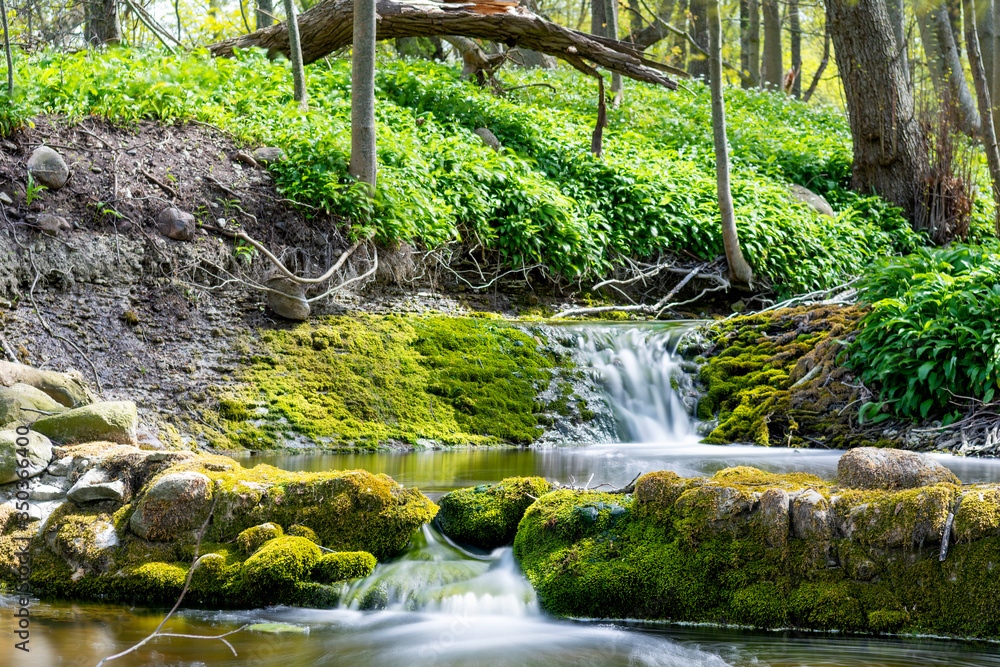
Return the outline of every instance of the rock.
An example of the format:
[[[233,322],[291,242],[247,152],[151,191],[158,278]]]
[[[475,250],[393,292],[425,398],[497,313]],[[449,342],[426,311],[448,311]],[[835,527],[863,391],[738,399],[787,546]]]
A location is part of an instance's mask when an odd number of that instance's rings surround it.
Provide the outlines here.
[[[313,568],[312,575],[313,580],[322,583],[331,583],[370,576],[377,563],[374,556],[366,552],[337,552],[323,554]]]
[[[497,152],[501,151],[501,143],[494,133],[492,133],[488,128],[482,127],[474,130],[474,133],[479,136],[483,144]]]
[[[832,536],[832,516],[830,502],[818,492],[810,489],[796,494],[791,499],[790,517],[791,521],[791,535],[796,538],[811,539],[822,541],[829,540]]]
[[[106,473],[101,468],[94,468],[87,471],[66,494],[68,499],[79,504],[87,502],[102,500],[111,500],[122,503],[125,499],[125,489],[124,484],[121,480],[109,481]]]
[[[74,457],[72,456],[66,456],[53,461],[49,466],[46,471],[50,475],[61,477],[66,477],[71,471],[73,467]]]
[[[61,373],[53,371],[43,371],[19,363],[0,361],[0,385],[10,387],[17,383],[24,383],[41,390],[65,407],[76,407],[94,402],[93,395],[75,372],[67,373]]]
[[[759,503],[759,515],[767,546],[774,548],[781,548],[785,546],[788,539],[790,527],[790,498],[788,492],[783,489],[771,488],[762,494]]]
[[[819,213],[826,216],[834,217],[835,213],[829,203],[821,196],[802,186],[795,184],[789,184],[788,190],[792,197],[808,205],[814,209]]]
[[[255,150],[252,155],[253,159],[262,166],[266,167],[273,163],[282,162],[286,157],[285,151],[278,147],[262,147]]]
[[[138,536],[150,541],[165,542],[179,539],[202,525],[209,511],[212,492],[210,479],[204,474],[191,471],[164,474],[146,490],[130,520],[130,529]]]
[[[519,522],[527,509],[537,498],[551,490],[552,484],[539,477],[507,478],[498,483],[453,491],[442,497],[439,502],[440,508],[436,520],[443,533],[456,540],[485,549],[492,549],[512,542]],[[598,511],[591,506],[595,520]]]
[[[172,206],[162,210],[157,217],[157,229],[159,233],[169,238],[182,241],[189,241],[194,238],[196,229],[196,222],[193,215]]]
[[[241,569],[244,585],[249,591],[270,592],[286,590],[292,587],[295,583],[307,580],[315,564],[319,561],[321,554],[319,547],[305,538],[294,536],[282,536],[269,541],[244,562]]]
[[[63,498],[66,494],[65,489],[49,484],[40,484],[31,489],[29,496],[31,500],[36,502],[51,501]]]
[[[11,196],[5,192],[0,191],[0,202],[7,205],[13,205],[13,200]]]
[[[301,321],[308,319],[311,309],[305,298],[305,291],[303,286],[283,276],[271,277],[267,282],[267,287],[275,292],[268,292],[268,306],[278,315],[287,319]]]
[[[33,477],[45,470],[52,458],[52,446],[50,441],[47,437],[33,431],[29,431],[25,434],[23,426],[19,432],[15,430],[8,430],[0,431],[0,485],[16,481],[23,478],[19,474],[19,462],[24,459],[28,459],[29,465],[24,469],[28,470],[28,478]],[[23,449],[28,451],[17,452]]]
[[[60,216],[49,214],[43,214],[37,217],[36,223],[43,233],[53,237],[58,236],[60,232],[72,230],[72,225],[66,219]]]
[[[65,185],[69,177],[69,169],[65,161],[59,152],[47,146],[41,146],[34,150],[27,162],[27,168],[34,180],[52,190],[58,190]]]
[[[841,487],[861,489],[901,489],[932,485],[944,482],[956,484],[960,484],[959,479],[947,468],[926,454],[886,448],[860,447],[849,451],[842,456],[838,463],[838,480]]]
[[[249,528],[241,532],[237,537],[237,545],[245,556],[249,556],[266,543],[273,539],[280,537],[284,534],[283,530],[280,525],[269,522]]]
[[[41,418],[34,422],[33,428],[39,432],[60,443],[102,441],[127,444],[135,442],[138,419],[136,405],[130,401],[97,402],[96,403],[67,411],[60,414]]]
[[[9,387],[0,386],[0,426],[5,426],[12,423],[28,423],[33,421],[48,412],[62,412],[67,409],[56,402],[41,390],[24,383],[16,383]]]

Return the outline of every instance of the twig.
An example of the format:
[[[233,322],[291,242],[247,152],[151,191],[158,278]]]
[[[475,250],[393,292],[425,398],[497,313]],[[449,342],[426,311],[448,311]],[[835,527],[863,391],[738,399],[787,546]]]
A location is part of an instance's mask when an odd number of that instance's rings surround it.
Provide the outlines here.
[[[636,312],[654,315],[658,317],[670,302],[673,297],[693,278],[700,275],[703,269],[708,266],[708,262],[691,270],[667,295],[651,306],[641,304],[637,305],[622,306],[618,305],[581,308],[572,308],[553,315],[550,319],[559,319],[571,316],[585,315],[616,311],[621,312]],[[729,287],[728,281],[723,285],[709,292]],[[720,280],[724,280],[717,276],[708,276]]]
[[[151,173],[143,169],[140,169],[141,173],[150,181],[157,185],[168,194],[175,198],[179,198],[179,195],[175,189],[164,183]]]
[[[502,89],[502,93],[507,93],[522,89],[533,87],[545,87],[549,89],[553,92],[557,92],[556,87],[550,84],[546,83],[533,83],[529,84],[520,85]]]
[[[82,133],[90,136],[96,139],[106,147],[110,150],[117,150],[117,148],[113,146],[108,142],[104,139],[95,133],[88,130],[82,127],[78,127],[77,130]]]
[[[378,267],[378,257],[377,248],[373,248],[374,257],[372,266],[368,271],[361,275],[343,282],[324,293],[318,296],[307,299],[307,304],[324,298],[335,292],[343,289],[350,284],[361,281],[375,273]]]
[[[9,360],[13,362],[19,362],[12,348],[4,335],[0,332],[0,347]]]
[[[239,200],[242,201],[242,197],[237,193],[228,187],[226,186],[210,175],[207,174],[202,177],[206,180],[215,185],[226,193]]]

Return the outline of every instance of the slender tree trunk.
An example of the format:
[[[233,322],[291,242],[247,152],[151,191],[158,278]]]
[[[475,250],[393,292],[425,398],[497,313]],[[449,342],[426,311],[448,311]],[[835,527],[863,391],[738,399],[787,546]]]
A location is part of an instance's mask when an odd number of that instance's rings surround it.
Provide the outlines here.
[[[275,23],[273,15],[274,11],[273,4],[273,0],[257,0],[255,14],[256,28],[259,30],[267,27]]]
[[[375,66],[376,19],[376,0],[355,0],[354,7],[352,69],[352,148],[349,169],[350,174],[360,181],[369,184],[372,195],[376,184],[377,168],[374,82]]]
[[[1000,126],[1000,0],[991,0],[993,7],[993,47],[992,51],[993,55],[993,76],[991,82],[991,91],[994,93],[991,99],[993,103],[993,121],[995,132]]]
[[[919,174],[926,168],[927,158],[919,127],[914,115],[914,101],[907,83],[907,73],[893,38],[885,0],[827,0],[827,13],[837,66],[842,80],[852,136],[853,154],[853,188],[861,192],[878,194],[901,208],[909,219],[913,221]]]
[[[673,34],[663,26],[663,22],[673,23],[673,18],[675,0],[661,0],[653,21],[648,25],[644,26],[639,21],[639,29],[635,30],[635,24],[633,24],[633,32],[630,39],[637,47],[644,50]]]
[[[301,44],[295,0],[284,0],[287,19],[289,41],[294,89],[294,99],[305,109],[308,105],[308,100]]]
[[[718,0],[709,0],[707,6],[710,60],[709,64],[710,72],[709,77],[718,196],[721,219],[723,241],[732,281],[749,284],[753,277],[753,272],[742,253],[736,225],[734,207],[731,190],[722,78],[721,35],[721,23]]]
[[[963,34],[962,23],[962,8],[963,4],[962,0],[944,0],[944,5],[947,11],[947,15],[950,31],[952,33],[959,59],[962,57],[962,38]]]
[[[122,36],[118,13],[118,0],[91,0],[87,3],[85,32],[88,43],[94,45],[108,44],[112,45],[121,43]]]
[[[708,7],[708,0],[690,0],[689,8],[691,16],[691,30],[689,31],[695,42],[705,50],[708,51],[708,21],[707,17]],[[707,80],[709,75],[709,59],[698,53],[692,52],[690,57],[688,71],[692,77]]]
[[[996,98],[996,92],[993,88],[994,82],[994,46],[995,36],[993,12],[993,0],[978,0],[975,8],[976,14],[975,18],[977,34],[981,55],[981,59],[986,75],[991,99]]]
[[[824,21],[824,46],[821,60],[815,73],[812,81],[802,98],[804,102],[808,102],[816,90],[829,61],[831,36],[830,35],[830,26],[828,21]]]
[[[773,90],[781,90],[783,81],[783,56],[781,34],[781,18],[778,0],[762,0],[761,5],[764,28],[764,39],[763,76],[765,86]]]
[[[686,39],[680,36],[675,36],[673,51],[676,55],[674,65],[681,69],[686,69],[687,62],[688,44]],[[688,17],[688,8],[689,0],[678,0],[677,5],[677,12],[679,20],[675,22],[676,26],[687,32],[690,27]]]
[[[749,72],[749,56],[748,52],[749,48],[748,40],[749,34],[749,0],[740,0],[739,4],[740,28],[740,66],[743,72]],[[741,84],[743,88],[749,88],[752,82],[748,79],[742,79]]]
[[[619,36],[618,17],[618,5],[617,0],[604,0],[605,6],[605,36],[617,40]],[[615,107],[619,105],[623,96],[623,83],[622,76],[618,73],[612,73],[611,94],[612,92],[612,106]]]
[[[4,34],[4,49],[7,68],[7,94],[10,98],[13,94],[13,66],[6,4],[4,0],[0,0],[0,23],[1,21]]]
[[[981,132],[992,184],[992,191],[995,203],[995,233],[1000,234],[1000,153],[998,149],[996,136],[992,118],[992,107],[988,81],[980,48],[977,32],[975,0],[964,0],[966,47],[977,95],[977,101],[982,123]]]
[[[598,36],[605,36],[606,12],[606,6],[604,0],[591,0],[591,34]]]
[[[748,0],[747,4],[748,12],[748,36],[747,40],[748,46],[748,74],[753,86],[760,87],[761,78],[760,65],[761,61],[760,38],[760,9],[759,0]]]
[[[974,100],[970,92],[965,78],[964,71],[952,30],[947,7],[942,4],[922,12],[918,7],[917,17],[931,78],[940,99],[946,99],[956,106],[962,131],[970,135],[976,133],[979,127],[979,120]]]
[[[794,76],[792,83],[791,90],[792,95],[797,99],[801,98],[802,89],[801,88],[802,61],[801,54],[801,31],[798,0],[788,0],[788,12],[790,43],[791,66]]]

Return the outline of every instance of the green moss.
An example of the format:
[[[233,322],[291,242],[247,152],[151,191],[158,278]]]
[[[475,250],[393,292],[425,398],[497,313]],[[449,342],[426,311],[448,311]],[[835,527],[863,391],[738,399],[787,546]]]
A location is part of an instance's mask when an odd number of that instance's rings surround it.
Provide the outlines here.
[[[237,537],[237,544],[242,552],[247,556],[249,556],[266,543],[284,534],[281,526],[274,523],[269,522],[249,528],[241,532]]]
[[[536,499],[551,490],[552,484],[540,477],[505,479],[498,483],[453,491],[442,497],[439,502],[441,508],[437,516],[437,521],[443,533],[456,540],[486,549],[492,549],[512,542],[519,522],[525,511]]]
[[[231,446],[259,449],[280,446],[285,440],[304,437],[318,447],[374,448],[394,440],[412,444],[423,438],[451,444],[531,443],[543,433],[538,419],[548,408],[538,400],[538,394],[552,383],[555,369],[565,361],[542,349],[538,339],[504,320],[476,318],[356,315],[321,319],[286,330],[268,331],[243,378],[247,385],[248,400],[220,399],[217,421]],[[250,400],[267,409],[258,419],[251,419],[246,404]]]
[[[940,540],[947,518],[953,507],[956,495],[956,486],[949,484],[935,485],[897,491],[870,491],[850,490],[840,493],[833,507],[839,515],[846,516],[851,529],[851,540],[863,545],[872,546],[911,548],[930,540]]]
[[[909,623],[909,613],[905,611],[891,610],[877,610],[868,613],[868,626],[871,631],[879,634],[896,632]]]
[[[151,562],[126,567],[102,584],[99,589],[112,593],[117,600],[141,601],[145,603],[167,603],[175,601],[183,588],[187,575],[188,563],[175,563]]]
[[[317,534],[312,529],[302,525],[295,524],[289,527],[287,534],[303,537],[321,546],[323,545]]]
[[[789,603],[786,593],[779,586],[772,582],[761,582],[736,591],[732,596],[731,605],[735,622],[762,628],[778,628],[784,626],[788,623],[788,615]]]
[[[961,502],[954,519],[953,529],[957,540],[970,541],[990,536],[1000,535],[1000,489],[992,488],[974,489],[962,495]]]
[[[377,562],[374,556],[366,552],[337,552],[323,554],[312,570],[312,579],[317,582],[327,584],[352,579],[367,577],[374,569]]]
[[[304,538],[295,536],[282,536],[269,541],[243,563],[242,570],[243,586],[249,596],[260,598],[276,595],[293,589],[296,583],[306,581],[314,565],[319,561],[321,553],[316,544]]]
[[[791,597],[791,614],[800,625],[827,630],[860,631],[866,628],[867,618],[861,600],[855,592],[855,586],[847,582],[831,583],[810,583],[798,587]]]

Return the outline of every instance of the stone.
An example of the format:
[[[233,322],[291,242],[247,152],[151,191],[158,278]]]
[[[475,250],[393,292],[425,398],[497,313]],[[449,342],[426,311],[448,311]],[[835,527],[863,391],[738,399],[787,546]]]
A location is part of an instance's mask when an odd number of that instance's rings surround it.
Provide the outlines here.
[[[162,235],[175,240],[185,241],[189,241],[194,238],[196,229],[196,222],[193,215],[180,209],[173,207],[169,207],[162,210],[157,217],[157,229]]]
[[[810,489],[796,494],[791,498],[790,513],[791,536],[804,539],[829,540],[832,536],[832,515],[830,502],[825,499],[819,492]]]
[[[496,152],[500,151],[502,147],[500,142],[494,133],[487,128],[482,127],[474,130],[474,133],[478,135],[484,145],[492,149]]]
[[[773,548],[783,548],[787,543],[790,527],[790,495],[783,489],[772,488],[765,491],[761,496],[759,503],[759,515],[767,545]]]
[[[830,217],[835,217],[835,213],[829,203],[821,196],[802,186],[795,184],[788,185],[788,191],[793,198],[808,205],[822,215]]]
[[[28,171],[36,182],[52,190],[58,190],[65,185],[69,177],[69,169],[61,154],[52,148],[45,146],[41,146],[33,151],[27,162]]]
[[[0,386],[0,426],[4,426],[14,423],[29,423],[50,412],[62,412],[67,409],[55,401],[41,390],[24,383],[16,383],[9,387]]]
[[[164,474],[146,490],[130,520],[129,525],[132,532],[144,539],[157,542],[167,542],[175,540],[199,528],[206,519],[210,506],[212,492],[210,479],[202,473],[191,471]]]
[[[62,498],[66,495],[66,491],[62,488],[48,484],[40,484],[29,491],[29,498],[33,501],[50,501]]]
[[[290,320],[303,321],[308,319],[311,309],[305,298],[305,291],[303,286],[283,276],[271,277],[267,282],[267,287],[273,291],[268,293],[268,304],[272,311],[282,317]]]
[[[24,478],[18,474],[20,470],[28,470],[28,478],[36,476],[45,470],[52,458],[52,444],[48,438],[34,431],[28,431],[26,435],[20,434],[14,430],[0,431],[0,484],[9,483]],[[25,459],[29,462],[28,466],[19,469],[19,462]],[[18,453],[22,449],[27,451]]]
[[[33,428],[40,433],[60,443],[103,441],[113,443],[131,444],[135,442],[138,419],[136,405],[130,401],[110,401],[96,403],[67,411],[60,414],[41,418],[34,422]]]
[[[7,205],[13,205],[13,200],[11,196],[5,192],[0,191],[0,202]]]
[[[273,163],[282,162],[286,157],[285,151],[278,147],[262,147],[255,150],[252,155],[253,159],[260,165],[266,167]]]
[[[838,463],[838,481],[841,487],[860,489],[905,489],[944,483],[960,484],[959,479],[947,468],[932,458],[924,454],[895,449],[885,448],[861,447],[849,451],[842,456]]]
[[[66,407],[72,407],[92,403],[94,399],[92,394],[76,372],[63,373],[40,370],[16,362],[0,361],[0,385],[9,387],[17,383],[24,383],[39,389],[44,392],[60,404]]]
[[[117,502],[125,502],[125,489],[124,484],[121,480],[109,481],[106,472],[99,468],[94,468],[87,471],[66,494],[68,499],[78,504],[95,501],[110,500]]]
[[[46,471],[50,475],[61,477],[67,477],[73,468],[74,458],[72,455],[68,455],[53,461],[49,466]]]
[[[53,237],[57,236],[62,232],[72,230],[72,225],[66,219],[60,216],[49,214],[43,214],[37,217],[36,223],[43,233]]]

